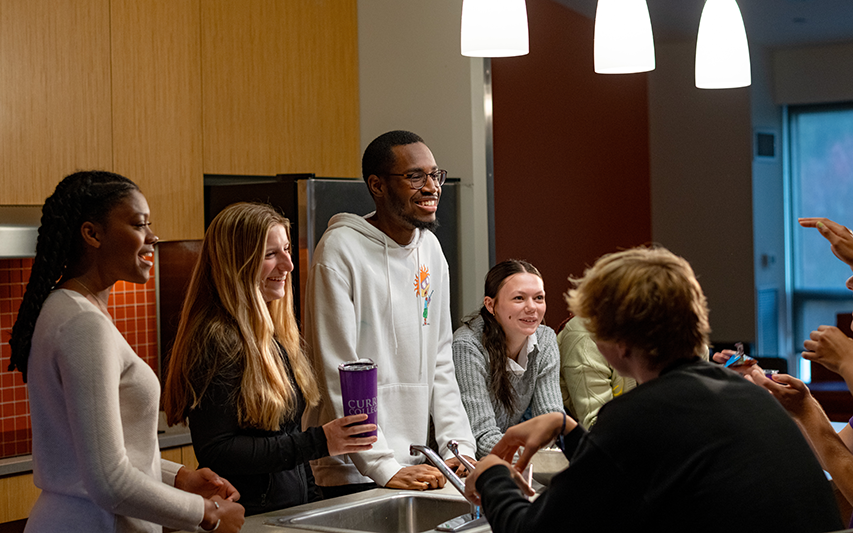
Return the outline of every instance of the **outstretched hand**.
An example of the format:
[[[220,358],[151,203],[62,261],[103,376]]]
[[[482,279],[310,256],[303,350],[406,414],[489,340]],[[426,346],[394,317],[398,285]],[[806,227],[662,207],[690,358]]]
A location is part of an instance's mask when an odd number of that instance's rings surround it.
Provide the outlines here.
[[[801,419],[807,412],[813,401],[810,391],[803,381],[786,374],[774,374],[770,380],[762,372],[753,371],[744,377],[769,391],[789,413],[795,419]]]
[[[493,454],[489,454],[478,462],[474,471],[467,478],[465,482],[465,497],[472,503],[476,505],[481,505],[481,499],[480,495],[476,489],[476,481],[481,474],[490,468],[497,465],[504,465],[509,469],[511,477],[526,496],[530,497],[535,493],[519,471],[514,468],[506,461]]]
[[[801,354],[805,359],[819,363],[828,369],[841,375],[850,383],[852,379],[848,380],[844,373],[849,374],[853,377],[853,340],[835,326],[822,325],[810,333],[810,338],[804,341],[805,351]]]
[[[355,437],[358,435],[377,430],[377,426],[373,424],[359,424],[368,418],[368,414],[357,414],[335,419],[322,426],[326,437],[329,455],[333,456],[370,450],[377,440],[377,436]]]
[[[729,366],[727,368],[744,376],[752,372],[753,367],[754,368],[762,369],[757,365],[757,361],[753,358],[749,358],[742,364]],[[713,353],[712,360],[715,362],[721,364],[725,364],[731,357],[736,355],[736,352],[732,350],[723,350],[720,352]]]
[[[547,413],[510,427],[501,439],[493,448],[491,453],[507,462],[511,462],[516,452],[521,447],[525,448],[515,465],[515,469],[520,472],[526,468],[534,454],[540,449],[552,442],[559,436],[563,424],[564,416],[560,413]],[[565,416],[566,424],[564,434],[568,433],[578,425],[571,417]]]
[[[817,228],[820,234],[830,242],[832,252],[841,260],[853,268],[853,234],[848,228],[829,219],[821,217],[798,218],[800,226]]]

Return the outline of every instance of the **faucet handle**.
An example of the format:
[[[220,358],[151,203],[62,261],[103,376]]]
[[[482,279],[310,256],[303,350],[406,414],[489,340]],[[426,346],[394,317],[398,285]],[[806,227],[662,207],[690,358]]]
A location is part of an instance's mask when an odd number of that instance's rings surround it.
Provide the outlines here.
[[[455,440],[450,440],[447,445],[447,447],[453,454],[462,464],[467,469],[469,473],[473,472],[475,468],[466,458],[459,453],[458,446],[458,442]]]

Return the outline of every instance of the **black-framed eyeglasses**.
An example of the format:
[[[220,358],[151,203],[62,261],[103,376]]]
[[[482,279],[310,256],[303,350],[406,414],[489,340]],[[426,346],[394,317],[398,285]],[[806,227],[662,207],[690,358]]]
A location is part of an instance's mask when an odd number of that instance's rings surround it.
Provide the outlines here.
[[[425,173],[421,171],[417,171],[404,174],[387,174],[387,176],[399,176],[409,180],[413,189],[420,190],[426,185],[427,175],[440,187],[445,183],[447,175],[447,170],[438,169],[429,173]]]

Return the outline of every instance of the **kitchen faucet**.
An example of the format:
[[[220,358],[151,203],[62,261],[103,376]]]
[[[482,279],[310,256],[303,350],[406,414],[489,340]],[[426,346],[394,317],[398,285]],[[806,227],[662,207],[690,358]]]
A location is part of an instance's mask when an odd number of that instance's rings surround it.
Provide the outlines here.
[[[425,456],[428,462],[438,469],[453,486],[464,496],[465,486],[461,479],[450,469],[436,452],[427,446],[412,444],[410,448],[410,454],[414,456],[419,452]],[[435,531],[458,532],[482,525],[487,523],[486,518],[481,516],[480,507],[471,503],[471,512],[452,519],[436,527]],[[448,449],[458,458],[469,472],[473,472],[474,468],[470,463],[459,454],[457,441],[451,440],[448,445]]]
[[[458,442],[452,439],[448,442],[447,447],[461,463],[468,471],[470,473],[474,472],[475,467],[463,456],[459,453],[458,446]]]
[[[453,486],[464,496],[465,490],[465,486],[461,479],[453,472],[450,469],[436,452],[427,446],[412,444],[410,447],[410,455],[415,455],[419,452],[425,456],[428,462],[438,469]]]

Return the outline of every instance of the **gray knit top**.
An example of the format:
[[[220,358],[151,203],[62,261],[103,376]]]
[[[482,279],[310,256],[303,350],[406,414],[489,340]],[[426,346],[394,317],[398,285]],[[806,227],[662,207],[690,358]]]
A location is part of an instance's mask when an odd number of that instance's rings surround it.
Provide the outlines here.
[[[517,397],[514,412],[506,412],[490,392],[490,367],[488,354],[482,342],[483,319],[479,316],[468,326],[464,325],[455,331],[452,347],[456,375],[463,401],[477,444],[477,460],[487,455],[509,427],[518,423],[529,406],[533,417],[550,412],[564,412],[559,382],[559,370],[560,358],[555,332],[550,328],[541,324],[536,331],[536,346],[528,355],[526,370],[520,375],[510,374],[510,381]]]

